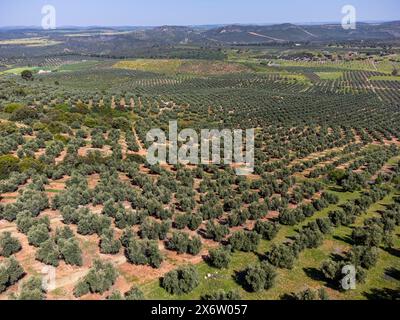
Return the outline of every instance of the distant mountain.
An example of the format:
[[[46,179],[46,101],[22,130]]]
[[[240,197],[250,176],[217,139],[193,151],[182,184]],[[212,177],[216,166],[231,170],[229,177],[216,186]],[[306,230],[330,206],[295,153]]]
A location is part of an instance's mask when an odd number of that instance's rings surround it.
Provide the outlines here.
[[[257,43],[262,42],[315,41],[329,41],[352,40],[362,40],[377,39],[381,40],[399,38],[400,36],[400,21],[392,22],[377,24],[358,23],[356,30],[345,30],[342,26],[337,24],[315,25],[303,25],[285,24],[266,26],[258,26],[250,25],[246,26],[238,25],[234,25],[226,26],[206,31],[204,35],[208,38],[224,43]]]
[[[205,40],[203,36],[201,31],[195,29],[190,27],[180,26],[161,26],[155,28],[132,33],[129,37],[134,37],[143,40],[157,43],[158,44],[166,44],[170,45],[193,42],[197,43]]]
[[[356,30],[345,30],[340,24],[306,25],[297,25],[288,23],[275,25],[228,25],[211,28],[200,29],[195,27],[169,26],[165,26],[134,32],[129,36],[143,40],[166,44],[189,43],[215,43],[228,44],[251,43],[286,42],[293,42],[316,41],[320,42],[329,41],[358,40],[366,40],[375,39],[384,40],[400,38],[400,21],[380,23],[358,23]]]
[[[24,32],[39,35],[41,34],[58,37],[65,35],[65,30],[69,30],[74,33],[78,32],[93,33],[93,36],[103,36],[99,32],[107,33],[115,38],[124,38],[139,41],[152,42],[159,45],[165,44],[174,45],[182,43],[195,43],[218,42],[222,44],[247,43],[283,42],[322,41],[363,40],[376,39],[383,40],[400,38],[400,21],[391,21],[393,22],[373,23],[358,23],[356,30],[344,30],[340,24],[300,25],[288,23],[273,25],[234,25],[212,26],[170,26],[148,27],[104,27],[98,26],[81,28],[77,27],[68,27],[51,31],[46,31],[36,28],[17,28],[13,30],[9,28],[0,28],[0,34],[8,38],[5,34],[14,33],[19,37],[24,36]],[[128,32],[125,34],[121,33],[124,31]]]
[[[7,28],[0,28],[0,41],[14,39],[35,38],[47,38],[57,44],[45,48],[37,46],[30,47],[16,44],[0,44],[1,56],[14,56],[56,54],[67,52],[95,55],[122,56],[134,56],[141,52],[154,52],[158,51],[157,56],[164,54],[162,48],[168,47],[170,48],[186,44],[206,47],[211,46],[225,46],[239,44],[279,43],[296,42],[306,42],[325,43],[334,41],[389,40],[400,40],[400,20],[391,22],[371,23],[358,23],[356,30],[345,30],[340,24],[300,25],[288,23],[273,25],[239,25],[207,26],[170,26],[148,27],[103,27],[99,26],[82,28],[74,27],[52,30],[44,30],[36,28],[17,28],[12,30]]]

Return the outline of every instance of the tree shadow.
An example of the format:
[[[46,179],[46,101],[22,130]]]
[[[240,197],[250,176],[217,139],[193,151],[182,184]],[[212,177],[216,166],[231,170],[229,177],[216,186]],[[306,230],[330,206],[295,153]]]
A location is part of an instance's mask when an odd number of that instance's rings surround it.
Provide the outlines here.
[[[205,263],[210,267],[214,267],[211,262],[210,256],[208,255],[202,255],[202,258]]]
[[[297,300],[295,294],[293,293],[287,294],[289,293],[284,293],[286,294],[282,294],[280,297],[280,300],[292,301],[296,301]]]
[[[384,248],[383,250],[392,255],[398,258],[400,258],[400,250],[398,249],[392,248],[386,247],[388,248]]]
[[[346,243],[350,245],[354,245],[354,243],[353,239],[349,236],[341,236],[335,235],[332,237],[336,240]]]
[[[288,236],[287,239],[293,241],[297,240],[296,239],[295,236]],[[295,232],[299,233],[298,229],[297,231],[296,229]]]
[[[316,268],[315,268],[309,267],[311,268],[303,268],[304,273],[310,278],[315,281],[324,282],[325,286],[333,290],[340,291],[340,287],[338,282],[332,281],[326,278],[322,271]]]
[[[400,281],[400,270],[393,267],[386,269],[384,275],[385,273],[385,276],[389,277],[395,280]]]
[[[342,187],[338,186],[331,186],[333,187],[329,187],[328,190],[336,192],[340,192],[342,193],[344,192]]]
[[[249,285],[246,283],[245,278],[245,271],[243,270],[239,271],[235,271],[235,272],[232,276],[233,280],[239,285],[246,291],[249,292],[253,292]]]
[[[267,258],[266,254],[261,253],[257,252],[254,252],[254,253],[257,257],[260,262],[268,260],[267,259]]]
[[[336,253],[331,253],[330,257],[333,261],[338,262],[342,261],[344,259],[343,255]]]
[[[270,222],[274,222],[275,223],[279,222],[279,218],[275,217],[268,219]]]
[[[383,288],[385,289],[372,289],[371,292],[364,292],[363,295],[369,300],[400,300],[400,288],[396,290],[387,288]]]
[[[198,235],[205,239],[209,239],[207,236],[206,230],[202,228],[199,228],[196,232]]]
[[[308,277],[316,281],[321,281],[326,282],[326,280],[327,280],[322,271],[316,268],[315,268],[309,267],[311,268],[303,268],[303,270]]]

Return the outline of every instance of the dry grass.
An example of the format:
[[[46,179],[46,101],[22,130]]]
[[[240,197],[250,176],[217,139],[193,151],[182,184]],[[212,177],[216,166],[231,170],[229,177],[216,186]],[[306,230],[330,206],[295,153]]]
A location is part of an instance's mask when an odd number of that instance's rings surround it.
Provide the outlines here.
[[[176,74],[180,73],[184,74],[207,75],[213,75],[233,73],[244,72],[248,71],[248,68],[242,65],[217,61],[189,60],[182,60],[174,59],[176,60],[158,59],[136,59],[138,60],[125,61],[121,61],[115,64],[113,68],[130,69],[140,71],[161,73],[172,74]]]

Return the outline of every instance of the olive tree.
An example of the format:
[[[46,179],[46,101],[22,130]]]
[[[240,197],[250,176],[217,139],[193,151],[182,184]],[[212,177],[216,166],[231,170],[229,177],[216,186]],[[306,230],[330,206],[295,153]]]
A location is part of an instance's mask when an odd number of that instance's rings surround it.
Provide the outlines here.
[[[251,291],[256,292],[263,290],[267,290],[273,287],[277,274],[275,270],[268,262],[264,261],[259,264],[250,266],[246,268],[243,272],[244,278],[244,283],[245,287]]]
[[[95,260],[92,267],[89,271],[87,275],[75,286],[74,290],[74,294],[76,297],[80,297],[89,293],[97,293],[102,294],[111,288],[117,279],[118,273],[114,266],[108,262],[104,262],[100,260]]]
[[[197,271],[194,266],[190,265],[188,266],[183,266],[175,270],[169,272],[162,278],[161,282],[161,286],[169,293],[175,295],[181,295],[185,293],[188,293],[194,290],[199,284],[199,276]]]
[[[228,268],[231,258],[230,248],[226,248],[221,246],[215,249],[210,249],[209,252],[208,261],[210,264],[212,266],[219,269]]]
[[[7,258],[16,253],[20,251],[22,247],[18,239],[13,237],[12,236],[10,232],[5,232],[0,235],[0,256],[7,257]]]

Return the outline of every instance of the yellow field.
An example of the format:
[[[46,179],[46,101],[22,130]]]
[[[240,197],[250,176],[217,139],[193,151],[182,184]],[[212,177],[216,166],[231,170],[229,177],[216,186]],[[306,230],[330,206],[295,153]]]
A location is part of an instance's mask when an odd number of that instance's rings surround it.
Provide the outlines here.
[[[177,73],[179,68],[182,64],[182,60],[175,60],[159,59],[155,60],[147,59],[136,59],[138,60],[126,61],[121,61],[115,64],[114,68],[130,69],[134,70],[152,72],[173,73]]]
[[[47,46],[56,45],[62,43],[57,41],[46,39],[48,38],[35,37],[37,38],[31,38],[13,39],[0,41],[0,45],[20,45],[24,46],[33,47]]]
[[[3,71],[4,72],[0,72],[0,74],[8,74],[19,75],[25,70],[29,70],[33,71],[37,68],[27,67],[17,67],[19,68],[15,68]]]
[[[247,67],[237,64],[218,61],[194,60],[164,59],[136,59],[138,60],[120,61],[113,66],[114,68],[138,70],[139,71],[173,74],[181,73],[184,74],[213,75],[229,73],[245,72],[249,70]]]

